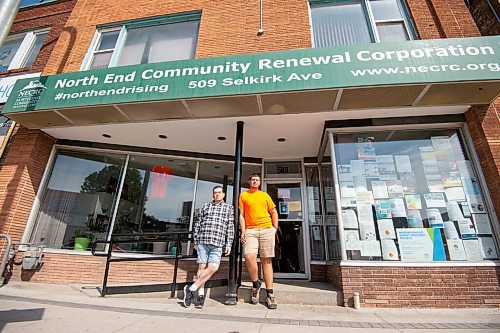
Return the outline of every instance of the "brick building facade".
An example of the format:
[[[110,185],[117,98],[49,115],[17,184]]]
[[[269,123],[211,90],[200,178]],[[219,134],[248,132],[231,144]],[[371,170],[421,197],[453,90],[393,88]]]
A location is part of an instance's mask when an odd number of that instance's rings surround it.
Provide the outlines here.
[[[258,1],[245,2],[237,1],[222,4],[211,1],[137,1],[130,8],[117,1],[101,0],[92,2],[78,0],[55,2],[20,12],[13,28],[14,32],[44,25],[53,26],[31,71],[42,71],[43,75],[65,74],[80,71],[94,41],[98,27],[116,23],[197,11],[201,11],[195,59],[229,56],[238,56],[255,53],[307,49],[313,46],[310,17],[310,3],[300,0],[285,2],[264,0],[260,19]],[[329,281],[343,292],[344,304],[348,305],[354,292],[360,292],[362,307],[498,307],[500,303],[500,290],[498,260],[480,264],[448,262],[431,264],[376,261],[340,260],[333,255],[327,260],[310,260],[306,255],[306,278],[312,281]],[[11,143],[0,167],[0,231],[9,234],[17,241],[28,241],[34,227],[27,222],[35,219],[40,207],[42,176],[50,177],[50,158],[57,143],[65,149],[74,145],[88,148],[105,147],[111,150],[151,153],[146,148],[112,140],[109,146],[84,141],[65,132],[58,137],[48,134],[53,132],[26,128],[21,125],[17,127]],[[406,0],[406,6],[418,38],[423,41],[453,38],[474,38],[482,35],[463,0]],[[463,115],[482,169],[494,208],[490,213],[498,218],[500,207],[500,121],[498,117],[500,103],[497,99],[488,104],[474,103]],[[45,263],[38,272],[22,271],[17,262],[14,279],[36,282],[98,284],[102,282],[105,260],[74,251],[46,250]],[[113,265],[110,274],[110,283],[165,282],[172,273],[172,260]],[[180,267],[179,281],[192,279],[195,272],[194,262],[186,261]],[[155,150],[160,154],[177,150],[166,145],[165,150]],[[217,275],[222,278],[228,270],[225,265]],[[265,34],[256,34],[261,20]],[[493,226],[493,236],[498,230],[498,226]]]

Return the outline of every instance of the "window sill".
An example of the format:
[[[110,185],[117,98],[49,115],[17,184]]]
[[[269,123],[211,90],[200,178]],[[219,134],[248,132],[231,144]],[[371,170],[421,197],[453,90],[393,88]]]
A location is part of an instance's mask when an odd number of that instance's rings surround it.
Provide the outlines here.
[[[387,267],[489,267],[500,266],[500,261],[496,260],[490,260],[471,262],[455,262],[451,261],[443,262],[404,262],[370,261],[353,261],[340,261],[340,266],[349,267],[378,267],[382,266]]]

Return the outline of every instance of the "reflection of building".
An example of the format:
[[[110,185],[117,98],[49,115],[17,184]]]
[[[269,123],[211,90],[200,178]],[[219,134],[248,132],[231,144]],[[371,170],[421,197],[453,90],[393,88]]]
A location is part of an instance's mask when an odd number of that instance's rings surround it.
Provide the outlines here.
[[[225,183],[223,175],[232,177],[236,137],[236,121],[244,121],[243,159],[248,170],[264,170],[264,184],[295,182],[299,185],[303,209],[293,222],[302,227],[301,240],[289,239],[299,250],[300,279],[329,280],[343,291],[345,303],[354,292],[360,292],[365,306],[497,306],[498,276],[494,263],[500,206],[497,98],[500,91],[498,36],[482,37],[463,3],[456,1],[451,9],[446,0],[410,1],[348,1],[351,10],[346,10],[344,1],[291,1],[260,11],[239,1],[215,2],[185,1],[181,3],[139,0],[134,3],[142,11],[132,11],[107,0],[96,3],[77,0],[79,5],[70,13],[70,22],[65,26],[40,80],[46,87],[32,106],[20,94],[11,96],[2,112],[21,124],[0,171],[0,182],[8,177],[8,193],[0,196],[5,221],[0,228],[15,231],[19,240],[24,229],[36,228],[39,206],[33,205],[43,174],[53,178],[53,163],[72,153],[78,161],[72,172],[84,174],[86,164],[113,164],[122,173],[110,186],[120,194],[113,231],[157,223],[155,231],[190,225],[201,182]],[[401,246],[397,238],[381,238],[380,225],[386,224],[392,237],[400,229],[408,229],[408,220],[429,229],[429,216],[440,216],[446,222],[470,221],[481,225],[478,237],[464,244],[465,238],[447,239],[435,244],[422,236],[419,245],[444,249],[445,257],[417,263],[404,259],[419,254],[417,247]],[[69,271],[61,253],[46,251],[61,272]],[[388,207],[384,199],[400,216],[380,218],[375,207]],[[152,196],[148,178],[152,172],[161,173],[156,185]],[[44,268],[35,274],[40,281],[55,282]],[[438,189],[441,194],[433,205],[424,197]],[[457,221],[449,217],[448,206],[458,207]],[[82,275],[82,281],[97,283],[101,277]],[[393,186],[395,197],[386,197],[386,185]],[[145,272],[140,280],[158,279],[153,273]],[[464,295],[453,279],[463,278]],[[53,3],[70,11],[69,1]],[[350,228],[346,222],[348,216],[358,219]],[[465,251],[452,254],[450,244]],[[173,169],[156,172],[155,165]],[[30,81],[19,81],[17,92]],[[263,22],[264,33],[258,35],[259,22]],[[265,168],[276,163],[275,173]],[[135,170],[137,177],[126,178]],[[484,288],[494,292],[485,296]],[[478,205],[487,209],[478,213]]]

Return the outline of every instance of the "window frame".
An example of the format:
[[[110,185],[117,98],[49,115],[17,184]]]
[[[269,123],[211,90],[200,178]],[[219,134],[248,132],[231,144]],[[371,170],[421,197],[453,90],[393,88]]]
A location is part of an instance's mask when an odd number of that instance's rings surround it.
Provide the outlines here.
[[[35,55],[33,64],[30,66],[26,66],[26,63],[33,48],[36,42],[38,36],[45,34],[48,35],[51,28],[47,27],[45,28],[37,29],[10,35],[6,38],[6,42],[15,40],[22,39],[22,40],[13,58],[7,69],[1,70],[0,71],[7,71],[15,69],[26,68],[32,67],[38,56],[39,52]],[[45,35],[41,48],[44,45],[46,36]]]
[[[126,41],[128,32],[131,29],[150,27],[186,22],[195,21],[201,21],[201,11],[193,11],[184,13],[155,17],[125,21],[118,23],[111,23],[97,26],[92,40],[80,68],[81,71],[88,70],[92,70],[91,66],[93,62],[95,54],[107,52],[112,49],[101,50],[97,50],[100,44],[102,34],[107,32],[120,31],[109,63],[107,68],[117,67],[119,58]]]
[[[380,20],[376,20],[374,16],[373,11],[370,4],[371,0],[359,0],[361,4],[367,25],[369,29],[369,33],[372,40],[371,43],[381,43],[377,27],[377,23],[397,23],[402,22],[409,39],[408,41],[419,39],[415,29],[413,21],[410,19],[410,15],[404,0],[396,0],[399,11],[402,17],[401,19]],[[315,5],[323,5],[339,3],[351,1],[352,0],[309,0],[308,2],[309,10],[310,30],[311,35],[312,47],[315,48],[315,44],[313,24],[312,10]]]

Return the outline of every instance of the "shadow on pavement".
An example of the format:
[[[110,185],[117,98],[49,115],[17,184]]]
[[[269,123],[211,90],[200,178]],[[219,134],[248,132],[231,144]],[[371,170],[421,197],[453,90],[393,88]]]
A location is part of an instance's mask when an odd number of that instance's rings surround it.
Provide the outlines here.
[[[45,311],[45,308],[34,308],[36,309],[16,310],[0,311],[0,332],[2,331],[6,324],[11,323],[18,322],[22,322],[37,321],[41,320]]]

